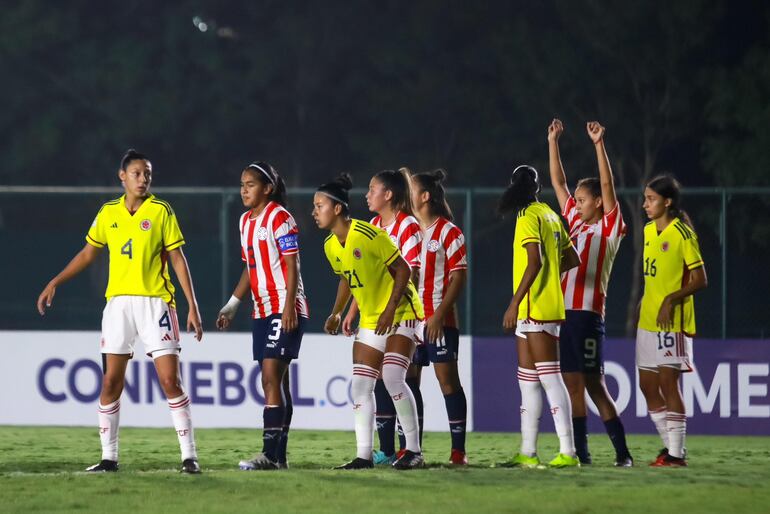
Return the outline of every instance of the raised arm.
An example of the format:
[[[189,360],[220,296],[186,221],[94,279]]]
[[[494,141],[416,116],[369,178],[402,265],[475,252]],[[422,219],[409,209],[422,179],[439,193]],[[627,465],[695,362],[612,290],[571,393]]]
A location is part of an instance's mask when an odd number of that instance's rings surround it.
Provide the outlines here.
[[[569,198],[570,194],[567,184],[566,176],[562,165],[558,143],[558,139],[563,131],[563,126],[560,120],[554,119],[548,127],[549,165],[551,184],[555,191],[562,213]]]
[[[46,308],[51,307],[52,303],[57,287],[66,282],[81,272],[93,262],[103,250],[87,243],[65,267],[62,271],[49,282],[39,296],[37,302],[37,309],[41,316],[45,314]]]
[[[617,202],[612,171],[609,162],[604,142],[605,127],[595,121],[587,122],[587,132],[594,145],[596,153],[599,171],[602,196],[603,209],[606,214],[616,207]]]
[[[197,300],[195,295],[191,276],[187,262],[181,247],[179,247],[169,252],[169,259],[182,289],[188,304],[188,315],[186,327],[188,331],[195,330],[195,338],[199,341],[201,340],[203,333],[200,314],[198,308]]]

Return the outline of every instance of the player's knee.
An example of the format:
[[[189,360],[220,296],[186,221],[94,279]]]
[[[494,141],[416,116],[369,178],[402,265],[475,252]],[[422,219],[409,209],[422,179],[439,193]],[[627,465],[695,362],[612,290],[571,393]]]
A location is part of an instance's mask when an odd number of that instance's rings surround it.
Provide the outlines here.
[[[183,391],[181,382],[177,376],[172,375],[168,376],[159,377],[159,382],[161,386],[167,397],[171,398],[179,396]]]
[[[457,375],[449,371],[439,371],[438,366],[436,369],[436,376],[443,396],[453,394],[460,389],[460,381]]]
[[[107,374],[108,375],[104,375],[102,382],[102,393],[107,396],[119,396],[122,391],[124,384],[124,377]]]

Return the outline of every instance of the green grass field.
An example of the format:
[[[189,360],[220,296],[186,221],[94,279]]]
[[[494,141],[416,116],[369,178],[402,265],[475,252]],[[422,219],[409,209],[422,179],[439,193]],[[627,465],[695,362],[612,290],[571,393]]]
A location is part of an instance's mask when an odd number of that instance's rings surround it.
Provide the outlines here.
[[[490,466],[510,458],[518,443],[517,434],[469,433],[468,455],[472,465],[465,469],[452,469],[443,464],[448,458],[448,434],[426,433],[425,448],[429,469],[402,473],[387,468],[355,472],[330,471],[331,467],[353,457],[354,439],[352,432],[293,431],[290,448],[290,471],[244,472],[237,470],[237,461],[257,449],[260,430],[200,429],[196,433],[204,473],[198,477],[178,474],[178,447],[173,429],[121,429],[121,472],[114,474],[88,474],[81,471],[98,460],[100,454],[98,438],[93,428],[27,427],[0,427],[0,512],[195,512],[370,513],[537,512],[583,513],[596,512],[689,512],[767,512],[770,501],[770,437],[688,437],[689,469],[658,469],[645,466],[660,446],[657,437],[631,435],[629,441],[638,465],[632,469],[612,468],[612,453],[607,437],[598,433],[591,438],[594,466],[565,470],[522,470]],[[556,450],[556,435],[542,434],[539,454],[549,458]]]

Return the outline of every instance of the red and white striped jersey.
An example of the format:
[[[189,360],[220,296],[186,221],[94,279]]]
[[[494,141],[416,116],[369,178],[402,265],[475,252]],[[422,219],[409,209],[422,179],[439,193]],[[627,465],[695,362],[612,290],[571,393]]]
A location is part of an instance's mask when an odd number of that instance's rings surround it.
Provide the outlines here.
[[[419,293],[424,307],[426,319],[431,316],[442,301],[449,282],[449,276],[452,271],[467,269],[466,249],[464,236],[460,229],[446,218],[439,217],[432,225],[425,229],[422,242],[420,256],[422,267],[419,279]],[[444,326],[457,327],[456,313],[453,307],[445,317]]]
[[[387,233],[398,248],[402,256],[412,269],[416,268],[420,268],[420,244],[422,240],[422,234],[419,223],[414,217],[399,211],[391,224],[387,226],[383,226],[381,216],[378,215],[372,219],[370,223],[375,226],[382,229]]]
[[[562,213],[568,223],[570,236],[582,261],[579,266],[572,269],[562,276],[562,288],[565,298],[565,310],[584,310],[596,312],[603,317],[605,312],[605,301],[610,273],[621,241],[625,235],[627,228],[621,213],[619,203],[610,211],[605,214],[599,222],[589,225],[582,221],[576,208],[576,200],[570,195]]]
[[[259,319],[283,313],[287,290],[287,270],[284,255],[296,255],[299,263],[298,228],[294,219],[288,211],[276,202],[269,202],[262,212],[255,218],[250,218],[251,210],[243,214],[239,222],[242,260],[247,263],[252,296],[254,302],[253,319]],[[298,280],[296,307],[299,316],[309,317],[309,309],[300,273]]]

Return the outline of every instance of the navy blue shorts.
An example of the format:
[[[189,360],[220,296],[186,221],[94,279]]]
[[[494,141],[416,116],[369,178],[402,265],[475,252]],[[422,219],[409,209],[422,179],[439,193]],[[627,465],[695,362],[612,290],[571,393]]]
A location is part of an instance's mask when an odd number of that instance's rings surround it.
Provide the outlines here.
[[[565,320],[561,327],[559,343],[560,355],[560,363],[562,372],[577,372],[599,374],[604,374],[603,347],[605,336],[605,327],[603,318],[599,314],[589,311],[567,310]]]
[[[430,362],[428,350],[428,344],[418,344],[412,357],[411,365],[426,367],[430,365]]]
[[[281,314],[276,314],[265,318],[253,320],[252,332],[253,340],[253,360],[261,362],[264,358],[282,360],[287,362],[298,357],[307,319],[298,315],[298,327],[292,332],[284,332],[281,328]]]
[[[438,340],[433,344],[427,342],[427,334],[424,334],[430,362],[437,363],[455,362],[458,358],[459,346],[459,329],[451,327],[443,327],[443,340]]]

